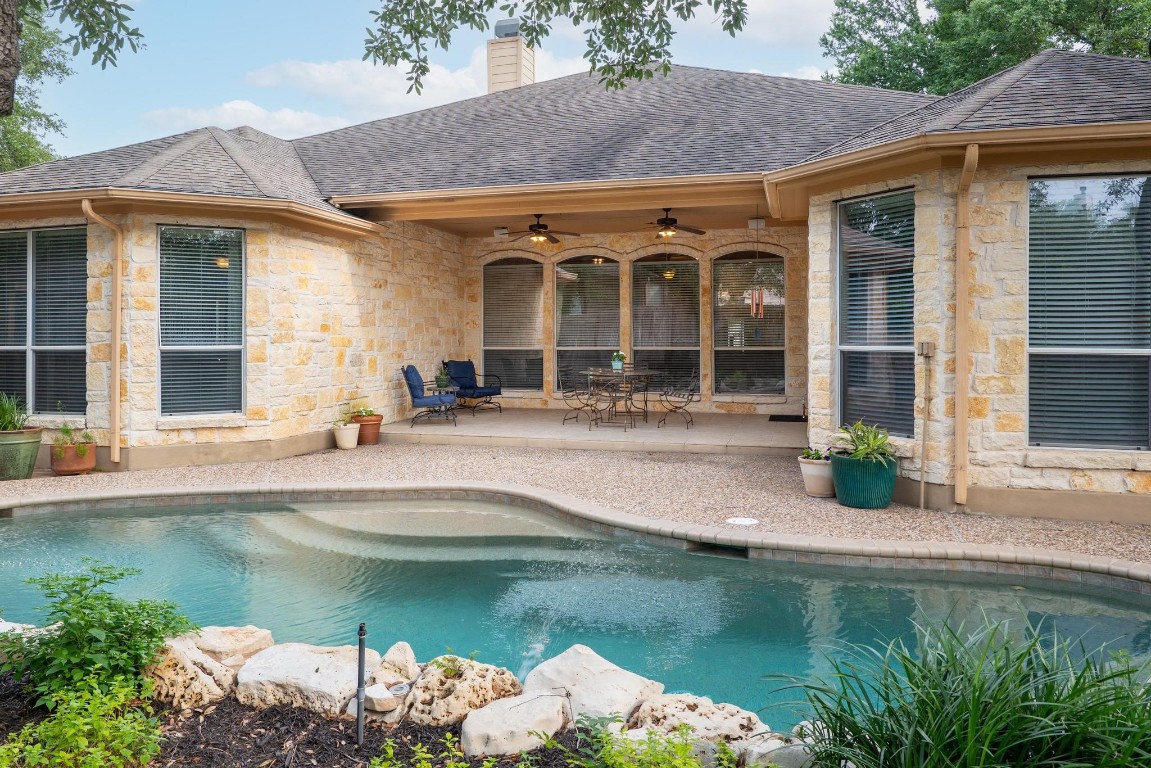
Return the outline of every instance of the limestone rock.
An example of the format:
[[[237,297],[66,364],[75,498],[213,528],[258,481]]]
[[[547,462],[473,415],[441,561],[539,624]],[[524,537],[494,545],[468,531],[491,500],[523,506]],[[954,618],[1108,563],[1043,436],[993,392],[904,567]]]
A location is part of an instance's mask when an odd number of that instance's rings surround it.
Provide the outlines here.
[[[243,704],[259,708],[280,704],[302,707],[321,713],[337,714],[344,710],[348,700],[356,694],[358,651],[355,646],[323,647],[297,643],[285,643],[270,647],[256,654],[240,670],[237,677],[236,698]],[[366,653],[366,670],[378,666],[380,657],[376,651],[368,649]]]
[[[772,768],[808,768],[812,765],[813,757],[809,746],[805,744],[790,744],[779,747],[764,754],[761,762],[753,763],[762,766],[772,766]],[[754,765],[745,754],[745,765]]]
[[[662,694],[664,685],[621,668],[602,658],[588,647],[576,644],[557,656],[543,662],[529,673],[524,684],[524,693],[550,693],[567,695],[569,706],[569,718],[572,722],[581,715],[596,717],[618,716],[627,719],[640,701]]]
[[[35,625],[9,622],[0,619],[0,634],[12,633],[21,634],[27,631],[35,628]]]
[[[208,626],[192,634],[193,641],[199,649],[221,663],[237,671],[246,661],[257,653],[273,645],[273,639],[271,631],[250,625],[241,627]]]
[[[712,742],[720,740],[731,742],[769,730],[754,713],[726,703],[714,704],[711,699],[684,694],[667,694],[650,697],[641,702],[629,719],[627,725],[628,729],[641,729],[655,731],[662,734],[671,734],[682,724],[690,725],[694,738]]]
[[[411,646],[406,642],[400,641],[391,646],[384,655],[379,665],[373,674],[371,679],[373,683],[381,683],[389,686],[403,682],[410,682],[416,680],[420,674],[420,669]]]
[[[442,656],[426,665],[422,674],[413,686],[409,696],[411,707],[407,715],[411,721],[420,724],[440,726],[458,724],[472,711],[486,706],[495,700],[519,694],[522,689],[521,684],[509,670],[453,656],[461,669],[457,676],[446,676],[445,671],[435,663],[449,657]]]
[[[387,686],[382,684],[375,684],[365,688],[365,707],[373,711],[380,712],[387,712],[396,709],[399,705],[399,700],[389,691]]]
[[[184,635],[166,641],[160,660],[146,671],[154,685],[153,694],[156,699],[180,709],[203,706],[224,697],[231,691],[235,684],[236,672],[205,653],[196,646],[191,635]]]
[[[543,745],[544,741],[538,734],[552,736],[566,725],[566,702],[563,696],[548,694],[522,694],[497,700],[468,714],[462,725],[460,741],[464,753],[469,757],[480,755],[506,755],[529,751]]]
[[[752,768],[756,766],[769,766],[772,762],[770,754],[781,747],[785,746],[786,742],[780,739],[776,734],[764,739],[732,745],[743,754],[741,764],[747,768]]]

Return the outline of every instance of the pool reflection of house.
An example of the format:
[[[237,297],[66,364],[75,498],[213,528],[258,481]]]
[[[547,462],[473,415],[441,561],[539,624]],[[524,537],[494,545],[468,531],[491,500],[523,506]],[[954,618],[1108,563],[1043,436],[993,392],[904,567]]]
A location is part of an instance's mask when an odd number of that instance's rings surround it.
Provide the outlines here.
[[[1151,62],[1048,50],[1013,68],[944,98],[827,83],[684,67],[613,93],[585,75],[521,85],[523,71],[490,95],[288,142],[254,130],[209,128],[3,174],[0,189],[0,389],[28,397],[44,425],[82,416],[99,438],[103,466],[128,468],[286,456],[329,446],[328,427],[348,401],[363,397],[394,422],[410,412],[398,366],[415,363],[427,375],[445,358],[474,358],[481,371],[503,378],[505,408],[558,409],[563,374],[606,362],[615,349],[662,373],[662,386],[700,387],[699,414],[809,414],[807,442],[823,446],[836,424],[858,419],[888,427],[900,443],[904,479],[926,472],[932,506],[1137,520],[1151,519],[1149,372],[1151,348]],[[538,242],[518,237],[540,212],[551,229],[581,233]]]

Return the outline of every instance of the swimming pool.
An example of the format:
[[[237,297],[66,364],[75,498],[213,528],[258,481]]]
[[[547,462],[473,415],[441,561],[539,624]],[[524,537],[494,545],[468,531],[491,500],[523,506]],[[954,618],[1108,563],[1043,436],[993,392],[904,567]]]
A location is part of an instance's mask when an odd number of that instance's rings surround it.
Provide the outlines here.
[[[1011,619],[1018,625],[1041,620],[1092,647],[1107,642],[1140,658],[1151,656],[1151,599],[1047,581],[941,573],[885,572],[700,556],[623,533],[609,537],[543,512],[485,502],[440,500],[339,502],[126,509],[31,515],[0,520],[0,612],[9,621],[38,622],[42,597],[23,580],[48,571],[79,570],[82,555],[143,570],[143,575],[124,582],[116,591],[126,596],[170,599],[200,624],[253,624],[271,629],[277,641],[354,644],[358,622],[367,622],[370,646],[382,651],[397,640],[409,641],[422,661],[448,649],[525,674],[538,662],[580,642],[625,668],[664,682],[669,691],[686,691],[756,709],[795,698],[765,675],[827,672],[822,653],[846,642],[873,644],[899,637],[914,645],[914,624]],[[774,727],[788,726],[792,712],[770,709],[763,718]]]

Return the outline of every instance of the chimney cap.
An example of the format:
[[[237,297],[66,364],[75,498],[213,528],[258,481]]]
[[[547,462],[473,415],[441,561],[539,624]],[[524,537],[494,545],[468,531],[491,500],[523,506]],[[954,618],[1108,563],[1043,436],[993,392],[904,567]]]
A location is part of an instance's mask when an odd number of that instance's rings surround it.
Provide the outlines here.
[[[520,22],[518,18],[512,18],[497,21],[494,26],[494,33],[496,39],[519,37],[519,32]]]

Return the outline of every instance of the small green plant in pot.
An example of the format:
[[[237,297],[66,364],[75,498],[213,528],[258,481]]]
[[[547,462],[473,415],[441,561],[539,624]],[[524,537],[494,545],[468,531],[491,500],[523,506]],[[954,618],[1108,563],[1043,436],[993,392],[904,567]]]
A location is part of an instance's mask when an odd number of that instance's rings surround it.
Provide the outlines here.
[[[872,509],[886,508],[891,503],[894,492],[898,463],[888,432],[876,426],[866,426],[861,420],[852,425],[844,425],[832,437],[831,464],[836,496],[841,504],[855,508]]]
[[[21,398],[0,392],[0,481],[9,480],[28,479],[32,475],[40,446],[43,429],[39,427],[28,428],[27,423],[30,415],[26,405]]]
[[[50,459],[52,471],[58,476],[84,474],[94,469],[96,464],[95,437],[88,431],[72,427],[67,421],[60,426],[58,433],[53,438]]]

